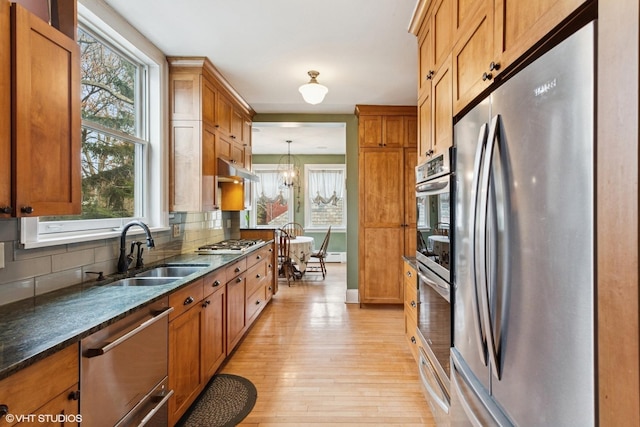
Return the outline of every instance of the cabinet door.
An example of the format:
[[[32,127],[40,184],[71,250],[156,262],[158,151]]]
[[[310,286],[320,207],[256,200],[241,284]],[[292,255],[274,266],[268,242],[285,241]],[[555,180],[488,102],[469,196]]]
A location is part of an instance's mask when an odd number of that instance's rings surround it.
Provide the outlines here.
[[[402,271],[402,257],[404,250],[404,228],[399,226],[394,228],[366,227],[362,229],[359,248],[362,258],[360,262],[360,302],[365,303],[403,304]]]
[[[202,81],[200,73],[190,72],[176,72],[172,71],[170,75],[170,86],[169,91],[170,95],[171,115],[171,120],[201,120],[201,85]]]
[[[405,137],[404,118],[403,116],[385,116],[383,119],[383,135],[382,146],[390,148],[399,148],[404,146]]]
[[[359,120],[359,148],[378,147],[382,147],[382,134],[383,130],[382,121],[382,116],[372,116],[360,115]]]
[[[445,152],[453,144],[452,97],[452,76],[450,64],[451,60],[451,56],[443,64],[434,77],[432,97],[432,109],[433,131],[432,149],[435,155]]]
[[[79,214],[81,210],[80,137],[80,60],[78,44],[15,3],[12,7],[13,40],[14,94],[14,137],[12,146],[15,158],[14,172],[15,182],[16,216],[37,215],[62,215]]]
[[[195,306],[169,322],[169,389],[173,390],[174,394],[169,400],[169,413],[170,425],[174,425],[185,412],[198,395],[203,385],[203,376],[202,372],[200,339],[203,329],[202,311],[199,306]]]
[[[452,0],[437,0],[434,4],[432,12],[432,36],[434,60],[434,69],[438,70],[451,51],[453,37]]]
[[[202,344],[202,358],[204,378],[202,383],[206,383],[214,374],[226,357],[226,338],[225,323],[226,311],[225,288],[223,284],[219,289],[203,299],[203,333],[201,338]]]
[[[417,116],[404,116],[404,125],[405,135],[404,142],[405,140],[404,147],[410,147],[417,148],[418,134]]]
[[[241,112],[234,108],[232,109],[231,124],[231,130],[230,137],[235,141],[241,144],[242,143],[243,121],[243,116]]]
[[[201,210],[206,211],[210,211],[216,209],[216,192],[217,188],[216,181],[216,177],[217,161],[215,149],[217,136],[213,127],[205,124],[202,135],[202,169],[201,180],[202,184],[201,206]]]
[[[235,346],[239,341],[245,329],[245,276],[243,274],[227,282],[227,355],[231,353]]]
[[[244,117],[243,119],[242,138],[242,143],[246,146],[251,146],[252,144],[252,120],[248,117]]]
[[[495,2],[494,18],[495,22],[494,28],[495,56],[495,61],[501,63],[501,71],[533,46],[587,0],[540,0],[529,2],[517,0],[501,0]]]
[[[418,102],[418,145],[417,149],[418,153],[418,162],[423,163],[431,157],[432,153],[432,140],[433,136],[432,109],[431,86],[429,86],[422,94]]]
[[[431,88],[431,80],[435,72],[433,54],[433,46],[431,30],[431,18],[429,14],[425,19],[418,35],[419,41],[418,56],[419,54],[418,71],[419,74],[418,79],[418,91],[420,97],[424,91]]]
[[[175,211],[200,211],[201,197],[202,193],[201,186],[201,166],[199,161],[193,161],[201,158],[201,121],[172,121],[172,133],[170,159],[170,210]]]
[[[216,99],[217,93],[215,88],[212,83],[202,77],[202,120],[208,124],[215,126],[216,122]]]
[[[402,171],[404,166],[403,155],[403,149],[386,149],[382,150],[372,149],[360,150],[359,161],[360,222],[365,227],[400,227],[404,217],[404,178]]]
[[[78,422],[72,422],[74,417],[65,418],[65,421],[55,420],[50,417],[59,417],[79,414],[79,402],[77,398],[73,397],[79,389],[78,384],[75,384],[51,400],[34,412],[34,415],[43,416],[44,421],[40,422],[40,417],[38,420],[37,427],[70,427],[77,426]],[[16,426],[34,426],[33,422],[16,423]]]
[[[452,58],[453,76],[453,113],[456,114],[491,84],[497,71],[491,65],[494,53],[493,44],[493,2],[489,0],[483,0],[480,7],[472,18],[467,19],[467,23],[459,30],[459,38],[453,50]]]
[[[10,26],[10,3],[1,1],[0,6],[0,218],[10,216],[12,212],[11,205],[11,55],[10,34],[9,30]]]
[[[223,132],[227,136],[231,135],[232,127],[232,112],[233,110],[231,102],[221,93],[219,91],[216,98],[216,126],[219,131]]]

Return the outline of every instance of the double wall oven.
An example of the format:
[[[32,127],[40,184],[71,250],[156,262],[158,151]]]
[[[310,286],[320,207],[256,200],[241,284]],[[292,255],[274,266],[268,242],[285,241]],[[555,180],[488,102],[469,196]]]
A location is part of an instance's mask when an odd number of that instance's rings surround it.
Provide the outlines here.
[[[450,303],[451,263],[452,257],[450,232],[453,222],[450,200],[454,180],[450,160],[456,154],[452,148],[449,152],[440,155],[416,167],[417,241],[417,250],[416,255],[418,274],[418,336],[421,342],[419,356],[419,371],[425,395],[438,425],[447,424],[450,405],[450,358],[452,314]]]

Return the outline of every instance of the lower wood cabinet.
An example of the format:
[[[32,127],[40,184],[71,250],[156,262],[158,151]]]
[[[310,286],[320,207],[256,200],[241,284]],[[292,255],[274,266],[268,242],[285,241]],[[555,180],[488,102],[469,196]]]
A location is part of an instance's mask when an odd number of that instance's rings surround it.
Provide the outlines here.
[[[203,296],[203,280],[198,281],[176,292],[169,297],[169,303],[175,310],[170,314],[169,327],[169,355],[168,360],[169,388],[175,392],[169,400],[169,424],[174,425],[194,401],[204,386],[204,378],[201,360],[202,349],[201,340],[204,329],[204,313],[200,306]]]
[[[0,381],[0,405],[6,405],[8,415],[25,415],[24,421],[20,422],[15,416],[10,422],[5,416],[0,417],[0,426],[26,425],[59,426],[68,426],[77,425],[77,420],[74,416],[79,414],[78,398],[79,368],[79,353],[78,344],[74,344]],[[55,422],[58,415],[60,419]]]
[[[246,274],[245,276],[246,266],[246,259],[242,259],[226,268],[227,286],[227,356],[231,353],[242,337],[246,329],[245,306]]]
[[[205,383],[213,376],[226,357],[226,324],[225,320],[227,311],[226,306],[226,293],[225,276],[224,271],[211,273],[204,278],[204,291],[205,295],[202,301],[201,306],[203,313],[203,327],[201,340],[202,352],[202,370],[205,376]]]

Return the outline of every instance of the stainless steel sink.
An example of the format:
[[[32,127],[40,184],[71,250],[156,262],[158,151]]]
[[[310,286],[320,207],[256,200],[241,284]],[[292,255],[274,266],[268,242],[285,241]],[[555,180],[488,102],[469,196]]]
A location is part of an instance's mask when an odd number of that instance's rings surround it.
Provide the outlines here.
[[[175,277],[132,277],[115,281],[108,285],[115,286],[156,286],[169,284],[179,279]]]
[[[184,277],[202,270],[208,266],[205,263],[200,265],[169,265],[161,266],[136,274],[135,277],[142,278],[146,277],[165,278],[177,278]]]

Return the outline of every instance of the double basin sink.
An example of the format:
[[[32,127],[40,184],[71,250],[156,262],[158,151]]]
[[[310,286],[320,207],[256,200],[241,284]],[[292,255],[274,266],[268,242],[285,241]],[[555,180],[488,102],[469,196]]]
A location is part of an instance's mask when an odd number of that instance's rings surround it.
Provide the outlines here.
[[[110,284],[112,286],[156,286],[169,284],[178,280],[207,268],[208,264],[165,264],[136,274],[135,276],[118,280]]]

